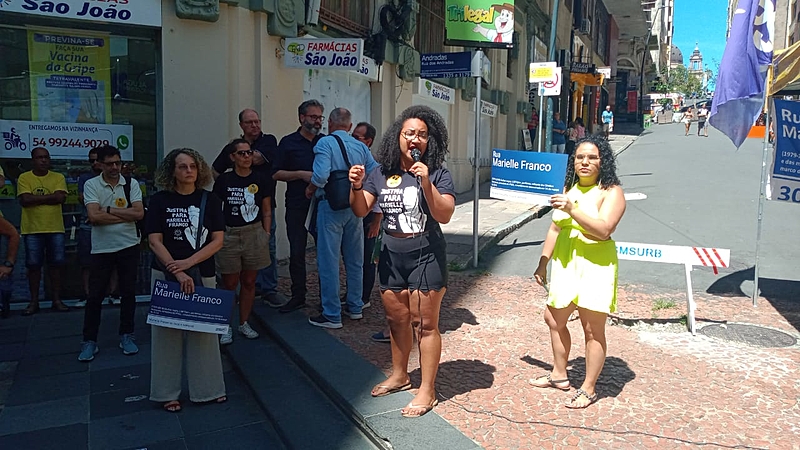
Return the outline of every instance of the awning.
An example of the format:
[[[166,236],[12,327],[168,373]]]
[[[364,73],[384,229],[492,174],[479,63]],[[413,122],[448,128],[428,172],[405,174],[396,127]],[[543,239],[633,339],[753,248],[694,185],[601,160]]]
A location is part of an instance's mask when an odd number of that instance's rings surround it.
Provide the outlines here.
[[[787,95],[791,92],[795,92],[800,91],[800,41],[790,47],[782,50],[776,51],[773,58],[774,71],[777,75],[769,90],[769,95],[775,95],[779,93]]]
[[[575,73],[570,73],[570,81],[578,83],[585,86],[603,86],[604,76],[601,74]]]

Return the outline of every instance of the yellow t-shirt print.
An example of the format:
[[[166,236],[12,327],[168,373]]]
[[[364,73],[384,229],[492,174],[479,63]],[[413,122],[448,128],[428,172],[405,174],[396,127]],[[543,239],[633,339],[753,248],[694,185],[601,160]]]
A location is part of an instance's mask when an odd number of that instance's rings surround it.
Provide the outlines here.
[[[119,198],[115,199],[115,206],[118,208],[123,208],[127,206],[127,201],[123,198]]]

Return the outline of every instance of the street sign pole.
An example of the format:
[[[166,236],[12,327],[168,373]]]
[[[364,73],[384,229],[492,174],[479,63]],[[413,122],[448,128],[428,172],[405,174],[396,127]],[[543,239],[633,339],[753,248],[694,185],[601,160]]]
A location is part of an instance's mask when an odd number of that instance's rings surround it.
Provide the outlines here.
[[[539,125],[537,129],[538,147],[537,151],[540,152],[542,151],[542,138],[543,134],[542,130],[544,117],[543,113],[544,97],[543,93],[544,89],[541,82],[537,84],[537,88],[539,96],[539,109],[538,113],[539,121]]]
[[[478,49],[475,54],[475,58],[473,61],[473,74],[476,84],[475,111],[475,127],[474,150],[473,160],[474,176],[474,193],[473,216],[473,267],[477,269],[479,261],[478,255],[479,249],[479,229],[478,229],[479,215],[480,166],[479,161],[480,149],[480,130],[482,83],[483,59],[483,53],[481,49]]]

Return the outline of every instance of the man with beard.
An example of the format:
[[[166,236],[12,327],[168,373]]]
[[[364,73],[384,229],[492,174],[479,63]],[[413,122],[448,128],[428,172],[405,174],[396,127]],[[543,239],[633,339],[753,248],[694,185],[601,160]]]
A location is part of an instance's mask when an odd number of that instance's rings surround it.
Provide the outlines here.
[[[300,126],[297,131],[282,138],[273,164],[273,179],[287,183],[285,197],[285,220],[290,249],[291,300],[278,310],[282,313],[287,313],[304,307],[307,294],[305,256],[308,232],[305,224],[311,201],[306,195],[306,189],[311,181],[314,158],[314,147],[319,139],[323,136],[320,132],[324,118],[324,107],[318,100],[307,100],[298,107],[298,115]],[[316,234],[312,220],[311,233],[316,242]]]

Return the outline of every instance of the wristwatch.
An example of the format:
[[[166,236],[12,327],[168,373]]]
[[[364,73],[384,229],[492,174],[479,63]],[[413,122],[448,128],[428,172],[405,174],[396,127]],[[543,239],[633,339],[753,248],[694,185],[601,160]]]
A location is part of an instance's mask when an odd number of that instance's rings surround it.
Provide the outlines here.
[[[13,268],[15,264],[12,262],[8,260],[7,260],[3,262],[3,266],[11,268]]]

